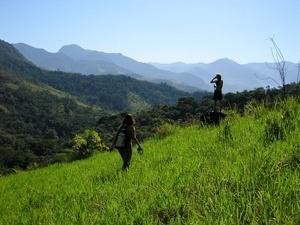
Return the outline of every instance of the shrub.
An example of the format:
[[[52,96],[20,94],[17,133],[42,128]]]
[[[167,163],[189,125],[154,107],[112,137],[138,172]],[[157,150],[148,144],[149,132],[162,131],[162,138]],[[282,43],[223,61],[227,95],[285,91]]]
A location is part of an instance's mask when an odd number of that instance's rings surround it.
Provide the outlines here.
[[[156,137],[160,138],[164,138],[173,134],[174,132],[174,125],[173,125],[169,123],[165,123],[161,125],[156,128],[155,131]]]
[[[90,129],[86,129],[83,133],[79,134],[76,134],[73,140],[73,147],[72,145],[73,150],[77,153],[79,158],[85,158],[93,154],[94,152],[107,150],[107,147],[103,144],[102,140],[99,135],[96,131]]]

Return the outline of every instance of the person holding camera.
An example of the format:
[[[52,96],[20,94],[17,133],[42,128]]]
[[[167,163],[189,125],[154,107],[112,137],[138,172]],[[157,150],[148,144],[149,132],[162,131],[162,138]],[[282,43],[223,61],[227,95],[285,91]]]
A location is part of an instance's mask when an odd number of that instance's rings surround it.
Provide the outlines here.
[[[222,102],[223,94],[222,96],[223,81],[220,74],[216,74],[216,75],[210,82],[210,83],[214,83],[215,84],[214,87],[215,88],[214,93],[214,112],[217,112],[217,101],[219,101],[219,112],[221,113],[222,106]]]
[[[127,171],[129,168],[132,155],[132,140],[134,140],[138,146],[137,150],[139,154],[143,154],[143,150],[136,136],[135,125],[136,124],[133,115],[129,114],[127,114],[124,118],[122,123],[119,128],[113,140],[113,141],[112,145],[110,149],[112,150],[112,149],[116,148],[119,152],[123,161],[123,165],[122,169]]]

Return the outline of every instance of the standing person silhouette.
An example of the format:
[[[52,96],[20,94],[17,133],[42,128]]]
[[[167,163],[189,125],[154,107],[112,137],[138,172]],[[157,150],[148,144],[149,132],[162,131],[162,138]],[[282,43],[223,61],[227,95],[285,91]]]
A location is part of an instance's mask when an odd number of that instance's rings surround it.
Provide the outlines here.
[[[127,114],[124,118],[122,123],[118,129],[118,130],[115,136],[112,144],[111,149],[117,148],[120,154],[123,161],[123,165],[122,169],[127,171],[129,169],[132,153],[132,140],[133,140],[137,143],[138,147],[138,151],[141,155],[143,152],[143,150],[136,136],[135,125],[135,120],[132,114]]]
[[[215,88],[214,93],[214,112],[217,112],[217,101],[219,101],[219,111],[221,114],[222,106],[222,100],[223,96],[222,93],[223,81],[220,74],[216,74],[216,75],[210,82],[210,83],[214,83],[215,84],[214,87]]]

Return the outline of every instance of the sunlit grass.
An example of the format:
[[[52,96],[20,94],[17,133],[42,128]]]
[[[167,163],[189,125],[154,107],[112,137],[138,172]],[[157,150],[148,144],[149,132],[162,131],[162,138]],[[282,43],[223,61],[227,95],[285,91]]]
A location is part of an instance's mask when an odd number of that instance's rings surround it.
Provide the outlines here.
[[[56,164],[48,167],[1,178],[0,183],[0,224],[159,224],[300,224],[300,116],[300,105],[293,100],[271,111],[260,108],[253,108],[243,117],[236,115],[229,116],[220,126],[212,127],[193,125],[185,127],[173,126],[173,130],[168,137],[156,137],[147,141],[143,145],[145,153],[141,156],[134,152],[131,169],[127,172],[121,172],[121,160],[117,152],[100,154],[88,159],[67,164]],[[267,119],[276,114],[285,115],[279,123],[288,131],[284,139],[266,143],[265,136]],[[283,112],[295,113],[289,118]],[[294,129],[286,128],[288,122]]]

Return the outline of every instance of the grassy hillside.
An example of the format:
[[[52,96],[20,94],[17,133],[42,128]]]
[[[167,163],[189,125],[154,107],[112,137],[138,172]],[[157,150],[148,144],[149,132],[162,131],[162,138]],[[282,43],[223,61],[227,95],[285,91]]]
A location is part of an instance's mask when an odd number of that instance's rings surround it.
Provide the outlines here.
[[[134,154],[131,168],[128,173],[120,171],[121,161],[116,152],[99,154],[89,159],[68,164],[55,164],[45,168],[0,178],[0,224],[168,224],[300,224],[300,115],[300,106],[294,99],[283,103],[277,104],[273,110],[268,110],[262,106],[248,105],[244,117],[228,112],[229,116],[219,127],[210,127],[194,125],[183,127],[167,125],[163,127],[157,137],[144,142],[145,155],[141,156]]]

